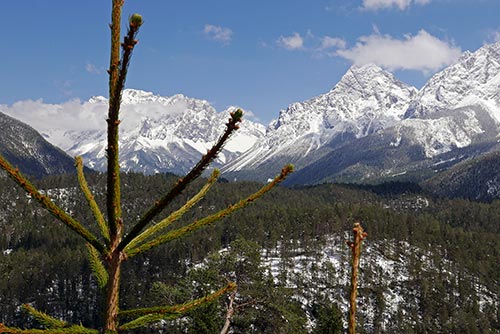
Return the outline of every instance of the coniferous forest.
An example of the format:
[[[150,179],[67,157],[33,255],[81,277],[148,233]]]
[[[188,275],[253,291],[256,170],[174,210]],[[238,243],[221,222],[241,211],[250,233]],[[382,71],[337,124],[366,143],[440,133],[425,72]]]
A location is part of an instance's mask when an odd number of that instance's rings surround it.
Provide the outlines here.
[[[360,270],[358,332],[366,333],[498,333],[500,329],[500,282],[500,202],[481,203],[465,200],[432,197],[411,183],[374,187],[328,184],[311,187],[277,188],[239,214],[133,259],[122,268],[129,279],[123,282],[121,303],[128,308],[162,304],[174,304],[208,295],[230,281],[238,283],[237,298],[228,295],[172,321],[162,321],[150,326],[150,333],[218,333],[224,325],[230,303],[233,311],[231,329],[233,333],[342,333],[346,325],[349,266],[349,251],[345,241],[354,221],[361,221],[369,235],[364,243]],[[104,301],[85,255],[87,250],[70,231],[42,209],[8,178],[0,178],[0,322],[26,328],[39,326],[19,307],[26,303],[53,316],[90,327],[101,322]],[[130,221],[177,180],[174,175],[147,176],[129,173],[122,176],[122,194],[124,202],[124,221]],[[179,221],[179,225],[223,208],[260,187],[258,183],[242,182],[230,183],[220,179],[218,186]],[[36,184],[58,204],[84,222],[93,217],[78,216],[87,211],[84,196],[79,194],[76,175],[46,177]],[[105,174],[88,174],[88,181],[99,205],[105,201]],[[171,207],[177,207],[198,189],[201,180],[187,190]]]

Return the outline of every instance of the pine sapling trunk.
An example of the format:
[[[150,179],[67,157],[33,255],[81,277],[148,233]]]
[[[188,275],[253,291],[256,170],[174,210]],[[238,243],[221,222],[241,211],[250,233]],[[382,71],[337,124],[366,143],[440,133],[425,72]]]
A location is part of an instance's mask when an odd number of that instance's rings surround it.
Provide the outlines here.
[[[121,90],[118,89],[120,85],[119,81],[120,65],[120,39],[121,11],[123,4],[123,0],[112,0],[111,45],[109,76],[109,109],[107,122],[108,124],[108,136],[107,159],[108,164],[107,175],[107,207],[110,236],[110,251],[106,257],[108,276],[108,281],[106,287],[106,304],[104,330],[105,334],[117,333],[119,304],[120,275],[122,259],[120,253],[116,251],[116,247],[121,239],[120,227],[121,217],[120,186],[118,154],[118,137],[119,121],[118,117],[120,105]]]
[[[356,302],[357,294],[358,276],[358,272],[361,250],[361,246],[363,239],[368,235],[364,231],[360,223],[355,223],[353,230],[353,241],[347,241],[348,246],[351,248],[352,254],[352,267],[351,280],[350,303],[349,319],[348,330],[349,334],[356,334],[356,311],[357,307]]]
[[[221,334],[225,334],[229,333],[231,323],[235,310],[234,301],[236,297],[237,290],[236,290],[231,293],[229,298],[229,302],[227,306],[226,318],[225,323],[220,333]]]
[[[122,225],[121,221],[117,225],[116,234],[112,235],[110,244],[111,252],[106,256],[105,260],[107,265],[108,277],[108,281],[106,287],[106,304],[104,330],[105,334],[117,333],[118,322],[119,302],[120,279],[121,269],[121,265],[124,259],[124,253],[116,249],[121,239],[122,229]]]
[[[108,276],[109,274],[108,282],[106,288],[107,291],[106,300],[105,321],[104,328],[106,334],[117,333],[118,322],[119,302],[120,277],[121,271],[121,266],[123,259],[122,253],[116,251],[111,254],[107,261],[108,267]]]

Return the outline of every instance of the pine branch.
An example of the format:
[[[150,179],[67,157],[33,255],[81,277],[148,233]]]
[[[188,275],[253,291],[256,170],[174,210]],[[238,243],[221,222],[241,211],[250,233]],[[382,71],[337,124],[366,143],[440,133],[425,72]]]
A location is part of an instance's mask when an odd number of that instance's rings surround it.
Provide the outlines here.
[[[172,189],[163,197],[154,203],[154,205],[142,216],[138,222],[125,237],[119,245],[117,250],[123,250],[152,220],[158,214],[177,196],[185,189],[187,185],[200,176],[210,163],[213,161],[233,132],[239,128],[238,123],[242,121],[243,111],[239,109],[230,113],[229,121],[226,125],[226,129],[223,135],[219,139],[215,145],[210,149],[184,178],[179,179]]]
[[[111,42],[110,67],[108,71],[109,75],[109,106],[107,124],[107,167],[107,209],[110,234],[110,238],[114,240],[119,228],[121,215],[119,167],[118,144],[118,138],[119,112],[121,101],[121,91],[117,94],[117,87],[119,86],[120,62],[120,45],[121,23],[121,11],[123,4],[123,0],[113,0],[112,5]]]
[[[107,243],[109,243],[110,240],[108,227],[103,215],[95,200],[95,199],[90,190],[83,171],[83,159],[79,156],[75,158],[75,165],[77,170],[77,174],[80,187],[90,207],[95,219],[99,226],[101,230],[101,232]]]
[[[68,327],[63,328],[41,329],[24,329],[9,327],[7,327],[0,322],[0,334],[98,334],[99,331],[91,329],[86,328],[80,325],[75,325]]]
[[[37,310],[29,304],[25,304],[21,306],[25,310],[41,324],[45,327],[52,329],[63,328],[68,326],[68,324],[64,321],[54,318],[43,312]]]
[[[14,167],[0,155],[0,167],[5,170],[10,178],[12,179],[32,197],[44,207],[49,212],[72,230],[82,237],[89,243],[93,245],[99,252],[104,253],[105,249],[104,247],[91,232],[84,228],[82,224],[77,221],[68,214],[61,208],[54,203],[48,196],[41,194],[38,190],[27,178],[22,175],[18,169]]]
[[[107,123],[108,123],[108,141],[107,154],[108,166],[107,170],[108,192],[107,202],[108,218],[110,226],[110,231],[112,235],[118,235],[121,230],[121,209],[119,151],[118,145],[119,131],[119,114],[121,103],[121,96],[125,83],[133,49],[138,42],[136,38],[139,29],[143,22],[140,14],[133,14],[129,19],[129,24],[128,31],[121,46],[122,48],[122,55],[121,60],[118,58],[119,48],[121,8],[123,5],[123,0],[113,0],[112,24],[111,25],[112,35],[110,67],[109,72],[110,76],[109,85],[109,107]]]
[[[215,169],[207,182],[198,193],[187,201],[186,204],[176,211],[170,214],[169,216],[158,223],[145,230],[145,231],[135,238],[125,247],[124,251],[126,252],[134,247],[138,244],[154,235],[156,233],[164,229],[169,226],[180,218],[194,205],[204,197],[218,178],[220,174],[220,170]]]
[[[104,288],[106,285],[109,277],[107,272],[100,258],[100,253],[91,245],[87,243],[86,245],[88,250],[88,257],[91,269],[93,273],[97,280],[98,284],[100,288]]]
[[[235,211],[243,208],[257,199],[269,191],[280,182],[284,180],[288,174],[290,174],[293,170],[293,165],[287,165],[282,170],[280,174],[271,182],[267,184],[255,193],[233,205],[231,205],[225,209],[185,226],[167,233],[149,242],[143,244],[126,252],[127,256],[131,257],[149,250],[160,245],[181,237],[213,223],[227,216]]]
[[[124,42],[121,44],[122,48],[122,56],[120,65],[120,70],[117,84],[114,92],[114,96],[119,99],[118,103],[121,104],[121,93],[124,87],[131,58],[133,49],[138,42],[136,39],[139,29],[143,23],[142,16],[138,14],[134,14],[129,17],[129,25],[128,29],[127,34],[124,38]]]
[[[230,282],[227,286],[207,296],[183,304],[171,306],[164,306],[123,311],[119,313],[119,317],[126,316],[139,316],[139,318],[120,326],[120,330],[131,329],[141,327],[154,322],[165,319],[168,320],[175,319],[196,308],[207,304],[214,301],[222,295],[237,288],[237,284]]]

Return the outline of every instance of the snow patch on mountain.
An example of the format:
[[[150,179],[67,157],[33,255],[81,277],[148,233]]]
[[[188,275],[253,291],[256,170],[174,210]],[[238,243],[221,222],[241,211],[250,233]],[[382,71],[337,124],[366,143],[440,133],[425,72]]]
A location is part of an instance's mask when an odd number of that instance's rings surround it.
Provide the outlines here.
[[[373,334],[377,315],[384,331],[393,332],[397,322],[398,313],[409,314],[421,304],[422,292],[415,288],[413,282],[424,273],[440,277],[450,286],[456,286],[449,291],[450,295],[459,296],[457,270],[455,263],[443,257],[437,257],[430,252],[411,245],[407,241],[379,240],[363,242],[363,251],[360,262],[359,280],[358,311],[364,320],[364,330]],[[279,245],[274,249],[262,251],[263,264],[277,281],[284,278],[288,287],[300,292],[295,297],[302,302],[304,309],[310,309],[310,303],[314,296],[321,294],[337,302],[343,314],[347,314],[349,310],[349,295],[345,292],[349,291],[351,271],[351,253],[345,242],[351,237],[347,233],[343,235],[333,235],[326,238],[320,247],[312,250],[299,247]],[[476,284],[474,292],[478,299],[481,310],[496,305],[496,294],[482,284]],[[283,262],[284,252],[296,255]],[[370,292],[378,289],[382,293],[378,296]],[[414,272],[415,263],[418,263],[419,273]],[[473,278],[469,273],[461,273],[467,277]],[[379,303],[383,299],[383,306]]]
[[[431,158],[440,154],[448,152],[456,148],[462,148],[468,146],[472,143],[472,139],[474,135],[478,135],[484,132],[475,116],[474,112],[470,111],[463,113],[464,118],[457,122],[453,117],[443,117],[436,119],[407,119],[399,125],[400,132],[404,132],[412,138],[415,143],[423,147],[427,158]]]
[[[120,134],[120,164],[123,169],[148,173],[165,172],[183,173],[189,170],[206,151],[214,144],[225,129],[225,124],[236,107],[231,107],[222,112],[218,112],[205,100],[190,98],[180,94],[169,97],[162,96],[140,90],[126,89],[122,95]],[[72,155],[81,155],[90,167],[100,170],[106,170],[106,152],[107,140],[104,117],[107,113],[108,102],[105,97],[97,96],[84,103],[82,109],[91,110],[95,113],[99,113],[103,119],[101,128],[83,131],[61,129],[52,129],[44,131],[45,137]],[[265,129],[263,125],[245,119],[240,128],[230,139],[219,156],[216,165],[225,163],[250,148],[264,133]]]
[[[457,148],[467,147],[483,134],[490,137],[495,136],[500,129],[500,43],[487,45],[472,53],[466,51],[457,63],[434,75],[420,91],[410,105],[405,113],[405,119],[401,125],[413,133],[412,139],[424,148],[426,156],[430,158]],[[488,133],[487,129],[491,127],[495,127]]]
[[[369,136],[374,140],[364,144],[373,145],[373,150],[379,150],[381,145],[388,145],[387,149],[412,149],[412,156],[417,159],[419,147],[423,152],[422,158],[433,158],[441,154],[471,146],[476,143],[496,140],[500,132],[500,43],[484,46],[475,52],[465,52],[458,62],[434,75],[420,91],[401,83],[391,74],[374,65],[353,66],[330,92],[306,101],[292,104],[286,109],[281,111],[277,120],[272,122],[268,128],[264,139],[257,145],[232,162],[224,172],[247,172],[262,166],[273,165],[274,161],[295,163],[299,169],[322,160],[322,166],[326,165],[323,158],[342,147],[344,152],[336,158],[349,161],[345,147],[351,145],[355,150],[360,139]],[[394,138],[384,143],[374,134],[385,134]],[[364,162],[351,161],[363,168]],[[369,164],[374,164],[376,158],[371,156]]]
[[[457,63],[434,75],[420,91],[399,81],[391,74],[374,65],[353,66],[329,92],[304,101],[290,104],[266,129],[263,125],[245,120],[218,157],[215,166],[224,166],[223,172],[251,171],[260,174],[259,167],[268,172],[283,163],[294,163],[298,170],[319,160],[341,147],[352,144],[353,150],[363,138],[373,138],[374,150],[380,150],[382,144],[388,148],[405,150],[411,145],[424,152],[423,158],[429,158],[478,143],[496,140],[500,131],[500,42],[484,46],[475,52],[465,52]],[[224,130],[232,107],[223,112],[217,112],[208,101],[190,98],[180,94],[166,97],[139,90],[128,89],[123,91],[120,129],[121,165],[127,170],[149,173],[164,171],[183,173],[193,166]],[[86,102],[72,101],[59,105],[45,104],[41,101],[23,101],[10,107],[1,106],[0,110],[33,126],[49,141],[72,155],[82,155],[88,166],[105,171],[107,98],[97,95]],[[388,142],[379,142],[378,134],[393,136]],[[351,162],[346,153],[342,153],[345,161]],[[373,144],[365,141],[364,146]]]
[[[500,95],[499,91],[500,83],[500,43],[486,45],[473,53],[466,51],[462,56],[457,63],[434,75],[419,92],[416,98],[411,104],[406,112],[405,117],[420,118],[430,118],[434,113],[453,109],[459,105],[463,106],[465,102],[474,100],[489,101],[495,105],[497,110],[500,103]],[[500,119],[500,115],[497,115],[496,119]]]
[[[346,73],[335,87],[327,93],[303,102],[299,102],[289,105],[287,109],[281,111],[278,119],[272,122],[268,127],[265,138],[242,156],[233,162],[225,171],[235,171],[247,168],[254,168],[266,161],[281,156],[289,156],[299,159],[319,149],[336,138],[360,138],[394,125],[402,119],[404,112],[412,98],[417,94],[416,88],[407,85],[397,80],[394,76],[375,65],[370,64],[359,67],[355,65]]]

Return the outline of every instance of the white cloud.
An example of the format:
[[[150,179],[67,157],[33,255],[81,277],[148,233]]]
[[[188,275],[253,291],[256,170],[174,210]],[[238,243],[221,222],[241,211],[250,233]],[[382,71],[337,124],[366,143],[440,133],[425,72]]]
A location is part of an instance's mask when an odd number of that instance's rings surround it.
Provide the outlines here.
[[[19,101],[10,106],[1,106],[1,111],[11,116],[28,124],[37,130],[41,132],[51,129],[63,129],[81,131],[96,129],[105,125],[104,123],[107,116],[107,109],[106,105],[82,103],[78,100],[73,100],[60,104],[50,104],[44,103],[42,99],[34,101],[32,100]]]
[[[90,73],[95,74],[101,74],[101,70],[98,67],[91,63],[87,63],[85,66],[85,70]]]
[[[321,37],[315,36],[311,30],[309,30],[303,35],[296,32],[288,36],[280,36],[276,42],[279,46],[289,50],[299,50],[313,53],[315,56],[322,55],[331,55],[332,49],[345,49],[347,42],[343,39],[338,37],[324,36]]]
[[[336,37],[324,36],[321,40],[321,44],[320,49],[323,50],[334,48],[338,48],[343,49],[346,47],[346,42],[344,39]]]
[[[299,33],[295,33],[291,36],[281,36],[277,41],[278,45],[279,45],[289,50],[294,50],[301,49],[303,48],[304,40]]]
[[[420,30],[416,36],[407,35],[401,40],[396,39],[388,35],[375,34],[361,37],[356,45],[350,49],[338,50],[335,54],[349,60],[358,65],[373,63],[390,70],[406,69],[426,72],[438,70],[456,61],[461,56],[461,50],[453,45],[429,34],[424,30]]]
[[[495,42],[493,43],[500,42],[500,30],[490,30],[488,33],[488,43]]]
[[[31,126],[43,135],[51,134],[46,139],[53,144],[65,150],[71,148],[74,143],[68,141],[72,134],[87,131],[97,131],[105,133],[106,129],[106,119],[108,115],[108,107],[107,100],[103,99],[102,102],[95,103],[83,102],[77,99],[59,104],[49,104],[40,99],[35,101],[31,100],[18,101],[9,106],[0,104],[0,111]],[[120,112],[120,131],[126,134],[137,130],[145,118],[155,121],[164,118],[167,113],[172,117],[180,117],[190,108],[185,100],[179,100],[167,105],[157,102],[149,102],[146,106],[139,104],[122,104]]]
[[[206,24],[204,28],[204,32],[206,36],[213,40],[224,43],[225,44],[229,44],[231,40],[233,35],[233,31],[230,29],[225,27],[217,26],[209,24]]]
[[[72,88],[73,84],[72,80],[65,80],[63,81],[55,81],[54,83],[55,87],[57,87],[60,93],[65,96],[69,97],[73,95],[73,91]]]
[[[413,4],[422,5],[428,4],[432,0],[363,0],[363,9],[370,10],[376,10],[394,7],[396,7],[401,10],[405,10],[406,9]]]

